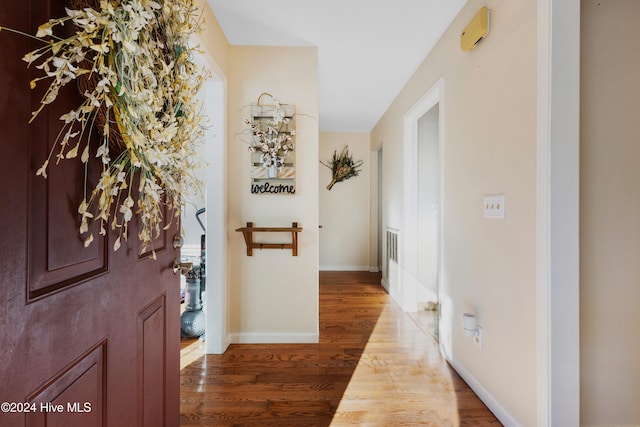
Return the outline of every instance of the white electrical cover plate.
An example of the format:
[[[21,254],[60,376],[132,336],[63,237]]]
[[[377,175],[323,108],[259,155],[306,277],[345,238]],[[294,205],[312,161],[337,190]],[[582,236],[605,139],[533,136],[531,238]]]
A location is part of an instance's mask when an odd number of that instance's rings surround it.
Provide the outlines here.
[[[484,195],[484,218],[490,218],[503,219],[505,216],[505,198],[504,193],[500,195]]]

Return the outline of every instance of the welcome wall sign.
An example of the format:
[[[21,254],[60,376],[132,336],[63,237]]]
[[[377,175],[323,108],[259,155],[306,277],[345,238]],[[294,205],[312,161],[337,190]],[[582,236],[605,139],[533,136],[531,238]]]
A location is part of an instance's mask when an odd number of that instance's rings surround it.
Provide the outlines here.
[[[288,104],[282,104],[270,94],[264,92],[258,99],[257,104],[251,106],[251,115],[245,122],[251,137],[249,150],[251,154],[250,158],[251,194],[295,194],[296,186],[296,174],[295,117],[296,109],[294,105]],[[261,100],[266,96],[271,97],[273,104],[262,104]]]

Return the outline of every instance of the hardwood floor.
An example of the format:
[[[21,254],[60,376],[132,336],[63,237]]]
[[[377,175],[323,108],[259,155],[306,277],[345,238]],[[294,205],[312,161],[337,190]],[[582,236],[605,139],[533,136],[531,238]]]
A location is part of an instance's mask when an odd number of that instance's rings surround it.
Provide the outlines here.
[[[496,418],[440,356],[436,341],[421,330],[389,297],[379,283],[377,274],[321,272],[320,277],[320,343],[311,345],[233,345],[222,355],[203,355],[203,344],[197,340],[183,341],[181,364],[181,426],[258,426],[262,427],[333,426],[501,426]]]

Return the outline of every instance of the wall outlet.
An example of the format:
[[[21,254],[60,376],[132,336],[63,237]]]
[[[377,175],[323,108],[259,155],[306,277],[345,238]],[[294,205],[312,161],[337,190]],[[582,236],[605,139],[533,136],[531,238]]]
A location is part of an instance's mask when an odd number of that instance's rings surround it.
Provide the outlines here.
[[[477,335],[473,337],[473,341],[476,346],[481,350],[483,349],[483,332],[482,328],[478,325],[477,326]]]
[[[484,218],[492,218],[503,219],[505,216],[505,198],[504,194],[500,195],[484,195]]]

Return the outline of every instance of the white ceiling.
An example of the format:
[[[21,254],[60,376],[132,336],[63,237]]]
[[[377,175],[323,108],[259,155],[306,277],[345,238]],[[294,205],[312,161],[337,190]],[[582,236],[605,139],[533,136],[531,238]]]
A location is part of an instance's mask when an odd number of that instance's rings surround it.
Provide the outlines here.
[[[467,0],[208,0],[231,45],[318,46],[320,131],[340,132],[369,132],[377,122]]]

